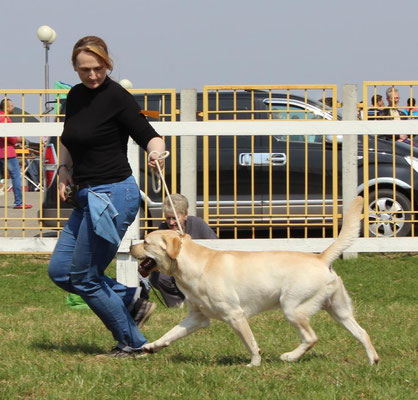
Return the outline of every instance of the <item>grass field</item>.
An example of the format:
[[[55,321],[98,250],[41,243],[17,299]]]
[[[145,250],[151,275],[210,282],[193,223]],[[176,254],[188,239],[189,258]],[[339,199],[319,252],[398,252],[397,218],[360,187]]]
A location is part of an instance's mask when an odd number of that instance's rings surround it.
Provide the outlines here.
[[[257,368],[245,368],[249,355],[237,337],[227,325],[214,321],[208,329],[200,331],[156,354],[137,359],[113,359],[103,355],[115,344],[112,337],[99,320],[90,310],[76,311],[65,305],[65,293],[51,283],[46,273],[48,258],[44,256],[0,256],[0,399],[147,399],[418,399],[417,386],[417,293],[418,255],[362,255],[357,260],[337,261],[334,266],[342,278],[353,300],[357,320],[368,332],[382,360],[378,366],[370,367],[364,350],[359,343],[324,312],[318,313],[311,322],[319,338],[318,344],[298,363],[284,363],[279,358],[282,353],[296,347],[299,337],[280,312],[269,312],[251,319],[250,324],[262,352],[262,365]],[[159,305],[155,313],[144,329],[144,334],[151,341],[156,339],[186,315],[186,309],[167,309]],[[114,275],[114,267],[110,267],[110,275]]]

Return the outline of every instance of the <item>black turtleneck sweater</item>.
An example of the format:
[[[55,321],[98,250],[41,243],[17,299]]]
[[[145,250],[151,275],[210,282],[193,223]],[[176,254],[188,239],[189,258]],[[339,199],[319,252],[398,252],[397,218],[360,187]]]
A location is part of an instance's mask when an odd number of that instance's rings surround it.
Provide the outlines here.
[[[129,135],[144,149],[152,138],[160,137],[140,112],[140,108],[133,96],[116,82],[107,77],[101,86],[95,89],[90,89],[80,83],[71,89],[68,95],[66,105],[66,114],[61,141],[70,153],[73,163],[73,179],[76,184],[86,184],[95,185],[119,182],[129,177],[132,173],[127,157],[127,144]]]

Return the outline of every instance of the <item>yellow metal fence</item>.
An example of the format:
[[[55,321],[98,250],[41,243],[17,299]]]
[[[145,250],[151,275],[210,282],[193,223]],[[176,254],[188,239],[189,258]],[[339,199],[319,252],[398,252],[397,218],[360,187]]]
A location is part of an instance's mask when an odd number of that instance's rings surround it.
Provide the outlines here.
[[[265,137],[224,137],[221,132],[217,138],[203,137],[203,215],[215,228],[220,235],[223,230],[230,230],[234,238],[243,237],[259,237],[266,234],[270,237],[307,237],[313,234],[323,236],[337,234],[339,213],[338,206],[338,151],[336,142],[328,143],[325,138],[308,135]],[[291,120],[296,122],[302,120],[338,120],[338,107],[337,85],[272,85],[234,86],[205,86],[203,93],[203,117],[204,121],[235,120]],[[315,174],[308,174],[314,168]]]
[[[224,136],[221,131],[218,137],[198,137],[198,171],[197,184],[198,212],[216,231],[221,237],[330,237],[336,235],[341,221],[341,146],[336,136],[330,137],[306,134],[287,136]],[[341,119],[340,106],[336,85],[271,85],[235,86],[205,86],[203,92],[198,94],[198,117],[205,121],[236,120],[306,120],[331,121]],[[47,146],[52,143],[59,157],[55,138],[43,138],[41,133],[37,140],[24,142],[18,157],[21,165],[24,203],[34,206],[29,209],[17,210],[13,208],[13,194],[6,168],[1,173],[5,179],[3,195],[0,199],[0,237],[50,236],[59,232],[70,212],[66,205],[61,203],[54,184],[46,191],[46,174],[57,167],[45,164]],[[393,236],[404,235],[406,226],[408,236],[416,236],[415,222],[417,218],[415,187],[416,175],[412,160],[406,176],[399,176],[398,145],[395,132],[391,142],[391,158],[386,164],[392,164],[392,176],[382,181],[379,168],[380,156],[378,138],[363,138],[362,162],[369,167],[362,169],[360,179],[364,182],[374,181],[375,185],[364,184],[363,194],[367,204],[374,204],[374,208],[365,208],[365,215],[368,222],[363,235],[389,235],[391,228]],[[67,90],[0,90],[0,96],[12,100],[17,109],[12,116],[14,123],[40,122],[39,130],[46,121],[63,121],[64,113],[60,111]],[[179,116],[179,95],[174,89],[134,89],[130,92],[135,95],[151,121],[177,121]],[[141,214],[141,233],[156,229],[162,220],[161,207],[165,194],[153,192],[145,154],[141,152],[140,166],[141,174],[140,186],[145,196]],[[385,90],[390,87],[400,88],[401,100],[415,96],[416,82],[365,82],[363,88],[363,103],[358,105],[364,119],[378,116],[375,107],[369,107],[367,99],[377,94],[385,95]],[[166,137],[166,144],[172,154],[164,171],[171,193],[179,191],[179,140],[175,137]],[[409,181],[410,189],[397,185],[401,179]],[[412,106],[407,109],[410,118],[415,118]],[[410,160],[414,159],[413,146],[409,146]],[[51,103],[44,104],[47,94]],[[30,174],[31,170],[37,173],[37,178]],[[398,208],[399,204],[403,207],[401,213]]]
[[[366,204],[374,205],[365,211],[366,219],[370,221],[372,229],[365,232],[366,238],[371,232],[377,235],[385,235],[392,225],[394,229],[394,236],[404,236],[406,231],[408,236],[416,237],[416,222],[418,218],[416,191],[416,167],[413,162],[418,163],[416,152],[418,141],[417,135],[400,135],[393,131],[393,135],[379,136],[379,139],[385,139],[389,145],[390,150],[386,152],[386,163],[392,164],[392,175],[383,180],[380,176],[379,164],[375,161],[382,158],[377,136],[370,141],[368,137],[364,137],[364,165],[374,165],[374,168],[364,169],[364,182],[372,180],[377,183],[372,187],[365,187],[364,194]],[[418,95],[418,81],[364,81],[362,89],[363,102],[359,105],[359,112],[362,119],[367,120],[413,120],[418,118],[418,108],[416,104],[416,99]],[[401,159],[409,159],[409,171],[400,170],[399,166]],[[409,188],[402,183],[409,183]],[[401,154],[399,150],[404,150]]]
[[[5,100],[6,106],[9,100],[15,107],[12,113],[8,113],[6,107],[5,118],[10,117],[13,123],[39,123],[38,136],[25,138],[18,150],[18,159],[21,170],[21,185],[23,189],[23,195],[24,209],[14,209],[14,193],[11,179],[7,166],[7,159],[0,173],[2,180],[0,184],[0,237],[42,237],[55,236],[59,233],[70,214],[71,208],[60,200],[58,193],[56,173],[59,156],[59,148],[56,137],[41,136],[44,123],[51,122],[63,122],[65,114],[65,97],[69,90],[55,89],[48,90],[0,90],[0,97]],[[130,90],[141,106],[145,115],[152,121],[176,121],[178,110],[176,93],[175,89],[133,89]],[[152,193],[146,156],[142,150],[140,159],[141,181],[141,189],[145,196],[141,211],[141,228],[153,227],[159,224],[161,217],[152,216],[149,211],[150,202],[154,201],[161,204],[161,193],[156,195]],[[171,151],[171,157],[169,161],[169,170],[174,172],[172,180],[170,176],[169,188],[173,192],[177,192],[177,167],[179,162],[177,152],[177,141],[175,137],[165,138],[168,147]],[[7,148],[7,137],[4,142]]]

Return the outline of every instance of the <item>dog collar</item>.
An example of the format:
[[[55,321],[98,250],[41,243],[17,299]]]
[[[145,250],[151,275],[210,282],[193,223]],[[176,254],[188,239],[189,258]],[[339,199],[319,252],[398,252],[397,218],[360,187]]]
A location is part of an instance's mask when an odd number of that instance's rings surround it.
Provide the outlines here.
[[[175,265],[176,263],[177,265],[177,260],[171,260],[170,267],[170,272],[172,275]],[[185,239],[185,235],[180,235],[179,233],[181,244],[181,246],[182,247],[184,243]],[[181,250],[182,249],[180,247],[180,252]]]

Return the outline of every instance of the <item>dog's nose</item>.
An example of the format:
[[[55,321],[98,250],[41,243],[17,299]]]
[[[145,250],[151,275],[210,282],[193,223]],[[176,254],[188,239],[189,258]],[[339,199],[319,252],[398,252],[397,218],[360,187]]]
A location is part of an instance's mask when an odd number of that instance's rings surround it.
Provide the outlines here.
[[[134,256],[135,257],[136,257],[135,250],[136,245],[131,245],[129,249],[130,254]]]

